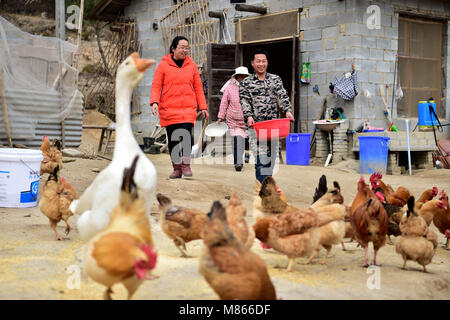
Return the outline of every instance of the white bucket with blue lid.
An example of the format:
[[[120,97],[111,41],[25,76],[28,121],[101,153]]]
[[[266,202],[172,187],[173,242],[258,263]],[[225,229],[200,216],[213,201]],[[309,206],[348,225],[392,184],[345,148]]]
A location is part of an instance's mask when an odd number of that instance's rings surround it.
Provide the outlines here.
[[[33,207],[37,205],[40,173],[40,166],[43,159],[42,151],[38,150],[11,148],[0,148],[0,207],[10,207],[14,208]]]

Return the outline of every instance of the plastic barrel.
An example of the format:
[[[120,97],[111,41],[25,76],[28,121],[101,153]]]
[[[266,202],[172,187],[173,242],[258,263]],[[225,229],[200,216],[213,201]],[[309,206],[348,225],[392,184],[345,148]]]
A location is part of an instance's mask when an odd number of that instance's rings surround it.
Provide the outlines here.
[[[37,205],[41,161],[44,159],[41,150],[36,150],[13,148],[4,148],[0,150],[0,207],[12,207],[16,208],[27,207],[32,207]]]
[[[429,104],[433,106],[435,114],[436,112],[436,104],[433,99],[428,102],[429,101],[419,101],[418,106],[418,125],[421,126],[428,126],[437,125],[438,123],[434,114],[430,115]]]
[[[286,163],[289,165],[301,165],[308,166],[310,159],[310,147],[311,133],[290,133],[286,139]]]
[[[377,172],[386,173],[388,152],[388,145],[390,138],[381,136],[360,136],[359,139],[360,170],[360,174],[371,174]]]

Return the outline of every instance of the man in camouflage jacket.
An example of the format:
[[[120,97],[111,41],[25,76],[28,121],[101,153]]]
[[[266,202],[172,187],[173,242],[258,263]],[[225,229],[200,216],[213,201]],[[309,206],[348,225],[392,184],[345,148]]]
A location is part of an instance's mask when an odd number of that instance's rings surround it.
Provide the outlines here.
[[[252,52],[251,63],[255,73],[242,80],[240,84],[239,95],[245,122],[250,126],[257,122],[276,119],[280,118],[280,109],[286,113],[286,117],[294,120],[291,110],[290,100],[279,76],[273,74],[267,73],[268,59],[268,54],[264,50],[258,49]],[[262,183],[265,177],[272,176],[275,163],[279,148],[279,139],[267,141],[257,141],[256,136],[254,132],[250,132],[249,136],[251,148],[255,156],[255,174],[257,179]]]

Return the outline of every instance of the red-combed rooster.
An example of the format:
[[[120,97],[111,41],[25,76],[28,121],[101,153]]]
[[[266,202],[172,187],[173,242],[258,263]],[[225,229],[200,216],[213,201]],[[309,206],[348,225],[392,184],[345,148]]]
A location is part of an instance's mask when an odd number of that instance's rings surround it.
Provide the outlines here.
[[[385,197],[387,204],[398,206],[404,206],[407,202],[410,196],[410,192],[404,187],[400,186],[395,193],[390,185],[385,185],[382,180],[382,173],[375,173],[371,175],[370,180],[373,192],[376,192],[377,188],[381,189]]]
[[[419,210],[425,203],[431,200],[436,196],[438,195],[438,191],[439,192],[437,187],[433,187],[433,188],[425,190],[415,204],[415,210]]]
[[[130,168],[125,167],[119,202],[111,214],[110,222],[107,228],[91,239],[87,245],[85,260],[85,270],[91,279],[107,287],[103,299],[111,300],[112,286],[117,283],[122,283],[128,291],[128,300],[134,293],[145,279],[152,279],[156,277],[146,274],[154,269],[157,261],[157,254],[154,249],[150,228],[150,223],[145,208],[145,200],[137,196],[137,187],[133,178],[138,157],[136,156]]]
[[[374,247],[374,253],[373,264],[376,265],[376,256],[378,251],[386,242],[388,227],[388,216],[383,206],[377,197],[365,182],[362,176],[358,183],[358,191],[351,205],[351,222],[355,238],[360,245],[364,248],[365,255],[364,262],[364,267],[368,266],[368,256],[367,254],[369,242],[372,242]]]

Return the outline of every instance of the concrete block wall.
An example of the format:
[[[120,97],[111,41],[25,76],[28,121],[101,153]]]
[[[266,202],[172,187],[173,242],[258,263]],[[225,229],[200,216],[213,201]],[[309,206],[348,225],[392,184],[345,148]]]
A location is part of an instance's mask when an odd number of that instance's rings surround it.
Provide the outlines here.
[[[361,0],[319,0],[315,1],[303,1],[303,9],[301,22],[302,37],[301,41],[302,61],[311,63],[311,83],[307,85],[302,84],[300,89],[301,117],[309,120],[308,131],[312,131],[315,127],[310,123],[317,118],[314,110],[320,109],[323,97],[330,93],[328,86],[334,79],[351,70],[352,63],[358,73],[358,83],[359,95],[352,101],[335,101],[334,105],[328,104],[328,107],[337,106],[344,108],[344,115],[350,119],[350,128],[355,129],[366,119],[370,120],[372,126],[379,127],[387,127],[388,123],[384,113],[384,106],[379,87],[388,84],[392,87],[394,78],[394,71],[395,55],[398,49],[398,14],[394,11],[399,8],[424,13],[432,17],[435,13],[438,17],[444,12],[450,12],[450,5],[444,1],[382,0],[377,1]],[[367,23],[373,13],[367,13],[367,8],[372,5],[377,5],[380,9],[380,29],[369,29]],[[450,89],[446,89],[442,117],[450,120]],[[449,70],[450,62],[450,43],[446,40],[443,51],[445,56],[443,67]],[[311,88],[315,85],[319,86],[320,96],[314,93]],[[394,100],[393,117],[397,118],[396,105]],[[390,107],[392,94],[390,89],[388,103]],[[370,99],[363,94],[367,90],[370,94]],[[446,71],[447,78],[445,82],[450,83],[450,77]],[[447,35],[450,31],[450,25],[446,25]],[[302,126],[302,130],[306,131],[306,126]]]
[[[130,5],[125,8],[125,15],[136,19],[139,31],[139,38],[143,46],[143,56],[154,58],[159,62],[163,56],[167,54],[164,50],[161,29],[153,30],[153,21],[159,24],[159,20],[170,12],[174,5],[173,0],[134,0]],[[156,66],[146,72],[143,80],[138,87],[141,103],[140,109],[142,113],[132,119],[135,130],[144,131],[144,133],[152,131],[155,124],[159,124],[159,120],[157,116],[153,116],[149,107],[150,91],[154,73]],[[227,23],[232,42],[236,42],[236,19],[251,16],[259,16],[255,13],[243,12],[236,11],[233,4],[228,1],[209,0],[209,9],[218,11],[225,10],[228,18]],[[304,1],[298,0],[271,0],[267,1],[255,0],[247,0],[246,4],[263,6],[267,7],[269,13],[290,10],[302,7]]]
[[[359,151],[359,141],[358,137],[365,136],[382,136],[390,138],[389,143],[389,151],[407,151],[407,141],[406,132],[369,132],[367,133],[360,133],[354,134],[353,145],[352,151]],[[432,151],[436,149],[436,146],[433,132],[410,132],[410,147],[412,151]]]
[[[387,122],[383,112],[384,106],[378,87],[387,83],[392,85],[394,74],[394,61],[398,46],[398,16],[394,11],[399,8],[406,10],[420,10],[430,15],[450,12],[450,2],[441,0],[428,1],[406,0],[273,0],[247,0],[246,4],[262,5],[267,7],[269,13],[299,8],[303,8],[300,26],[302,32],[300,45],[303,61],[311,63],[311,85],[301,85],[299,95],[302,131],[312,132],[315,128],[311,121],[316,119],[317,111],[321,106],[323,99],[329,92],[328,86],[335,78],[350,70],[353,63],[358,73],[359,85],[359,95],[352,101],[336,100],[336,105],[342,107],[345,115],[350,121],[350,129],[356,129],[364,119],[369,119],[372,125],[378,127],[387,127]],[[135,17],[138,24],[140,39],[143,45],[143,56],[155,58],[158,62],[166,53],[163,47],[161,29],[153,30],[153,21],[157,22],[173,8],[173,0],[134,0],[125,10],[125,15]],[[133,119],[134,126],[148,128],[148,124],[158,123],[158,118],[152,115],[148,105],[151,85],[155,67],[147,72],[139,87],[142,114]],[[233,43],[235,39],[235,23],[238,18],[258,15],[253,13],[234,11],[234,5],[228,1],[210,0],[209,5],[210,10],[226,10],[228,17],[228,26]],[[368,29],[366,22],[371,14],[366,11],[370,5],[377,5],[381,9],[380,29]],[[446,83],[450,83],[449,73],[450,65],[450,43],[446,36],[443,51],[446,55],[443,65]],[[450,89],[444,90],[442,117],[450,121]],[[319,87],[320,96],[313,92],[312,88],[316,83]],[[372,95],[369,99],[363,95],[365,89]],[[450,127],[447,127],[445,136],[450,136]],[[446,29],[446,34],[450,34],[450,23]],[[399,123],[399,130],[404,130],[403,124]],[[396,116],[396,104],[394,103],[394,119]],[[411,127],[415,126],[413,121]]]
[[[143,48],[142,56],[157,59],[157,64],[166,53],[164,50],[161,29],[159,26],[159,20],[169,12],[173,4],[173,0],[162,0],[158,1],[144,0],[132,1],[130,5],[125,8],[125,16],[134,17],[136,20],[139,33],[139,40],[141,41]],[[150,100],[150,90],[156,66],[152,66],[145,74],[143,79],[139,85],[138,90],[140,98],[140,106],[141,114],[136,116],[132,120],[134,129],[143,132],[143,136],[147,136],[152,132],[155,125],[159,123],[158,117],[152,114],[149,104]],[[153,22],[158,22],[158,30],[153,30]]]

